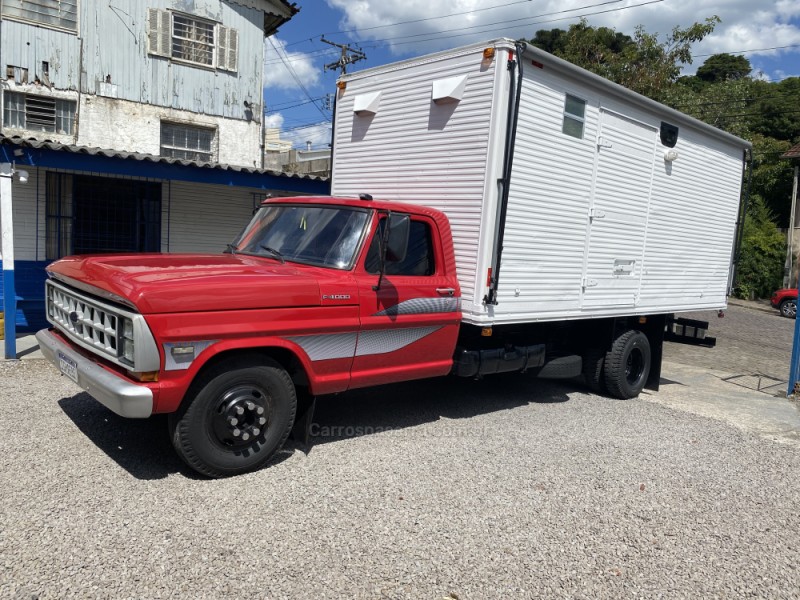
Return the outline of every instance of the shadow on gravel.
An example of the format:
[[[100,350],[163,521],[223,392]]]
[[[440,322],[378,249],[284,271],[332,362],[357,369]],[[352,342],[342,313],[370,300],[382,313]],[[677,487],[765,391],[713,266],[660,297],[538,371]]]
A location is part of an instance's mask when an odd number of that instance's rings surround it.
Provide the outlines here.
[[[585,388],[577,379],[563,382],[541,380],[522,374],[506,374],[477,381],[452,377],[416,381],[369,388],[318,398],[308,447],[297,441],[290,440],[290,446],[308,453],[314,446],[357,436],[388,431],[397,431],[445,419],[468,419],[482,414],[510,410],[530,404],[550,404],[567,402],[569,392],[576,391],[586,392]]]
[[[85,392],[69,398],[63,398],[57,402],[64,412],[83,433],[101,450],[137,479],[147,480],[162,479],[173,473],[181,473],[188,477],[200,479],[175,453],[168,437],[166,415],[157,415],[147,419],[127,419],[119,416],[104,407]]]
[[[568,392],[586,390],[577,379],[563,383],[541,380],[522,374],[507,374],[476,381],[457,378],[441,378],[376,387],[318,398],[309,447],[290,439],[283,451],[279,452],[269,466],[275,465],[289,458],[297,448],[308,453],[313,446],[359,435],[404,429],[443,419],[465,419],[492,412],[509,410],[532,403],[539,404],[563,403],[569,400]],[[157,415],[147,419],[126,419],[111,412],[85,393],[57,401],[63,411],[96,446],[137,479],[148,480],[161,479],[176,473],[198,480],[206,479],[187,467],[176,454],[168,438],[166,415]]]

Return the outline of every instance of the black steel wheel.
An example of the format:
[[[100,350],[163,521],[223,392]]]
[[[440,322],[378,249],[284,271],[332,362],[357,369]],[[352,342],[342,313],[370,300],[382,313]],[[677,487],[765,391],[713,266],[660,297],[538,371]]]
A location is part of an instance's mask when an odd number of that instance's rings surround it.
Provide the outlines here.
[[[296,408],[296,396],[294,386],[286,371],[273,361],[264,359],[225,361],[209,372],[196,387],[194,397],[179,411],[169,418],[171,438],[176,451],[188,465],[200,473],[210,477],[224,477],[256,470],[264,466],[284,444],[294,421]]]
[[[633,398],[641,392],[648,378],[651,364],[651,352],[649,342],[646,335],[639,331],[629,330],[615,340],[610,351],[606,354],[604,371],[606,388],[611,396],[622,399]]]
[[[797,298],[792,298],[790,299],[786,299],[781,302],[779,306],[779,310],[781,315],[787,318],[796,318],[797,306]]]

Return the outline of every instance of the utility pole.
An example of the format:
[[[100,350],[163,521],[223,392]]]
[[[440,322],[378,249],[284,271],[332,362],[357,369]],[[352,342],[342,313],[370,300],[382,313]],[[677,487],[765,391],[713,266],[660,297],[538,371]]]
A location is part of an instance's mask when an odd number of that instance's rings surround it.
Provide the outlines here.
[[[322,37],[320,41],[329,45],[337,47],[341,49],[341,55],[338,61],[324,65],[324,70],[340,70],[342,74],[346,74],[347,65],[366,59],[366,55],[359,49],[355,49],[346,44],[339,44],[329,41]]]

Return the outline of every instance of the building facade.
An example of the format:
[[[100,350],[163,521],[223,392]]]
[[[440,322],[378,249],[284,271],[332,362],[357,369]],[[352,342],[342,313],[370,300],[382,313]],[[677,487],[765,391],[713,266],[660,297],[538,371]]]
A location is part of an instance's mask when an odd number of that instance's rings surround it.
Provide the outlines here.
[[[262,167],[262,99],[264,84],[263,50],[265,38],[298,10],[282,0],[154,0],[147,2],[107,2],[99,0],[2,0],[0,18],[0,76],[2,80],[2,134],[28,136],[68,144],[251,167]]]
[[[0,162],[28,172],[27,183],[13,178],[10,197],[0,201],[12,203],[14,261],[2,261],[3,270],[15,269],[14,301],[15,320],[22,330],[43,326],[43,269],[51,260],[80,253],[222,251],[247,222],[256,204],[267,195],[327,194],[328,182],[320,177],[290,176],[263,168],[263,52],[265,39],[299,10],[282,0],[152,0],[148,2],[91,0],[1,0],[0,11]],[[10,286],[0,286],[1,312]]]

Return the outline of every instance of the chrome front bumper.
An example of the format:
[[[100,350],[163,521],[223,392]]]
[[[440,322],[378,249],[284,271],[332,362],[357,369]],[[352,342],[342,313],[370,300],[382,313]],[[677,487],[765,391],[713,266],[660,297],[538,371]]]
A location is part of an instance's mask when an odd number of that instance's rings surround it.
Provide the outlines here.
[[[77,384],[102,404],[118,415],[129,418],[146,418],[151,416],[153,408],[153,394],[149,388],[129,382],[104,369],[74,350],[55,336],[46,328],[36,333],[36,338],[43,355],[60,370],[59,352],[77,365]]]

